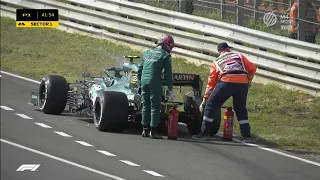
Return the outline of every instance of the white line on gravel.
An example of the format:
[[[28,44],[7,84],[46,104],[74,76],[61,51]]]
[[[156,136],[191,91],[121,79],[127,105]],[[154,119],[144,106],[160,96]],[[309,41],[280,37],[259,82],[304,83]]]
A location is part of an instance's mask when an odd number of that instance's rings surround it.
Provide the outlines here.
[[[11,108],[6,106],[0,106],[2,109],[10,111],[15,111]]]
[[[46,157],[62,162],[76,167],[90,171],[94,173],[99,174],[103,176],[111,178],[115,180],[126,180],[126,179],[103,172],[86,166],[69,161],[65,159],[63,159],[59,157],[48,154],[37,150],[29,148],[30,147],[23,146],[19,144],[2,139],[1,138],[1,142],[12,145],[13,146],[29,151]]]
[[[141,166],[130,161],[124,160],[119,160],[122,162],[131,166]]]
[[[86,142],[82,141],[74,141],[84,146],[89,146],[91,147],[94,146]]]
[[[99,152],[105,155],[110,156],[117,156],[109,152],[101,150],[96,150]]]
[[[16,112],[16,116],[17,115],[24,119],[34,119],[24,114],[17,114]]]
[[[166,177],[162,175],[153,171],[147,170],[142,170],[145,172],[154,176],[161,177]]]
[[[67,134],[63,132],[54,131],[55,133],[60,135],[64,137],[72,137],[72,136]]]
[[[47,125],[43,123],[36,123],[36,122],[34,123],[44,128],[52,128],[52,127]]]

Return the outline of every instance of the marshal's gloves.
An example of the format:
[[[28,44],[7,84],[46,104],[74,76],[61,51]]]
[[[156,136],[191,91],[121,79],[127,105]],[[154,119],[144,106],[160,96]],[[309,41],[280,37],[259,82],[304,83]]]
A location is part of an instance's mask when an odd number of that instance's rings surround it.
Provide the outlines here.
[[[200,112],[203,112],[204,106],[205,108],[206,99],[204,97],[199,107]]]

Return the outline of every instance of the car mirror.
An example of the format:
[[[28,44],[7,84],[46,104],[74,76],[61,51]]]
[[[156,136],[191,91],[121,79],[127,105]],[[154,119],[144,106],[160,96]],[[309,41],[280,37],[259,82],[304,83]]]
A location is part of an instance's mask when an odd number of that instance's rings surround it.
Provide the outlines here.
[[[91,74],[89,73],[82,73],[82,77],[84,78],[91,77]]]

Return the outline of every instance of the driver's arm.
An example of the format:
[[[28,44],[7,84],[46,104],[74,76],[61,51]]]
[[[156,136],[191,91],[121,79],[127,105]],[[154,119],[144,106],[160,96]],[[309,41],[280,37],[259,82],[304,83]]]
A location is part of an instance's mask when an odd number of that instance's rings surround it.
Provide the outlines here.
[[[169,89],[171,92],[173,88],[172,83],[172,60],[171,55],[168,55],[165,60],[164,65],[164,75],[168,89]]]
[[[138,67],[139,67],[138,70],[138,81],[141,82],[142,71],[143,69],[144,60],[144,56],[143,54],[141,62]]]

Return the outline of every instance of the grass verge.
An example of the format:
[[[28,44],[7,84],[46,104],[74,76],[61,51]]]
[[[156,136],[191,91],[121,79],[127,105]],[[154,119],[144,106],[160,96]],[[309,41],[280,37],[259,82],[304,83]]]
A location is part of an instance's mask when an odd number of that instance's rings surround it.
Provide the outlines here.
[[[106,66],[119,65],[124,62],[123,55],[141,55],[142,52],[133,50],[126,46],[115,44],[105,40],[101,40],[77,34],[72,34],[54,29],[19,29],[15,27],[15,21],[8,18],[1,17],[1,69],[4,70],[21,74],[25,76],[39,79],[48,74],[58,74],[66,77],[70,82],[81,78],[81,72],[90,72],[93,74],[100,74],[101,70]],[[263,140],[264,142],[283,149],[303,150],[307,151],[320,152],[320,140],[319,136],[320,128],[320,99],[303,93],[282,89],[274,85],[265,85],[254,83],[250,89],[248,100],[249,119],[252,126],[252,131],[257,139]],[[199,73],[206,83],[209,70],[207,66],[197,66],[187,63],[182,59],[173,59],[173,67],[175,72],[180,72]],[[235,122],[235,133],[239,135],[238,128],[238,124]],[[233,104],[230,98],[225,104],[229,105]]]

